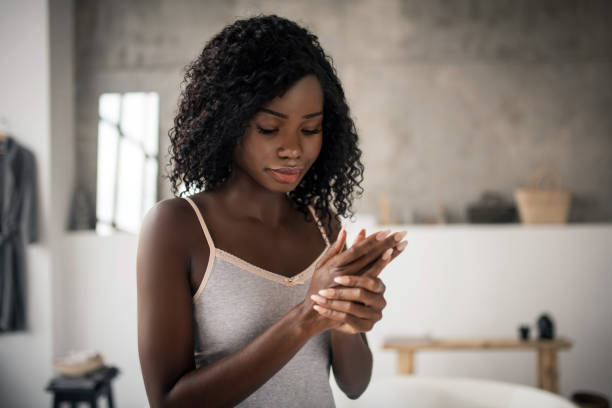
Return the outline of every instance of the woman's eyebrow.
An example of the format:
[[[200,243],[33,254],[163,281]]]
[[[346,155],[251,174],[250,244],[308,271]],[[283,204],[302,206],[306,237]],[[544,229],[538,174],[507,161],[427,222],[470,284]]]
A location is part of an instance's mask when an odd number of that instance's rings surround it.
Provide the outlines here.
[[[264,112],[283,118],[287,119],[288,115],[264,108],[261,108],[260,111]],[[323,114],[322,110],[321,112],[317,112],[308,114],[303,116],[304,119],[308,119]]]

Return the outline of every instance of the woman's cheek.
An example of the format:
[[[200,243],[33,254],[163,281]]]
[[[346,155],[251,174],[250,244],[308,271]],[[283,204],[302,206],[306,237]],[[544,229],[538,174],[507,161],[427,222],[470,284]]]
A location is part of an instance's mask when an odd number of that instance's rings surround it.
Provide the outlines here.
[[[311,150],[311,155],[317,158],[320,153],[322,145],[322,135],[320,132],[319,134],[313,136],[314,140],[309,147]]]

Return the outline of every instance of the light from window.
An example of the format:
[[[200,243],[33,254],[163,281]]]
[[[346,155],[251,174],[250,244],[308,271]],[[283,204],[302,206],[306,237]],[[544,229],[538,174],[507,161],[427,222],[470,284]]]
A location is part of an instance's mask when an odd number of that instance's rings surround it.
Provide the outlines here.
[[[97,186],[96,209],[97,218],[96,231],[101,234],[108,234],[116,230],[138,233],[142,218],[157,200],[159,126],[159,97],[157,93],[149,92],[131,92],[129,93],[107,93],[100,96],[99,103],[97,168]]]

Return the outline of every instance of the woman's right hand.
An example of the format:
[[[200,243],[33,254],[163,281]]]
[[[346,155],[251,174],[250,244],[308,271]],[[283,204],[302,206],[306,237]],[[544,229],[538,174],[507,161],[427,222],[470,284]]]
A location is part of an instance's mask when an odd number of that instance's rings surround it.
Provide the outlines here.
[[[339,285],[334,282],[334,277],[358,274],[361,270],[381,257],[383,253],[400,243],[395,239],[394,234],[388,235],[390,230],[380,231],[358,241],[345,251],[341,251],[346,241],[346,230],[342,229],[338,235],[337,239],[327,250],[320,261],[316,264],[307,293],[301,304],[302,314],[308,327],[313,330],[315,334],[336,327],[339,323],[322,316],[312,308],[315,304],[310,295],[317,294],[320,290]]]

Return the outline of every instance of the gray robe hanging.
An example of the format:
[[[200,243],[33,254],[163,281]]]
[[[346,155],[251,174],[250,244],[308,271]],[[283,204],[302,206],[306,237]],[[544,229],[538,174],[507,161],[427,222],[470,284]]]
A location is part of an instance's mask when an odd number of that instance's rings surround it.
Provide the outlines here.
[[[25,292],[26,257],[25,248],[26,243],[37,241],[37,232],[36,173],[35,159],[32,152],[18,144],[13,138],[9,137],[0,142],[0,332],[22,330],[26,329]]]

